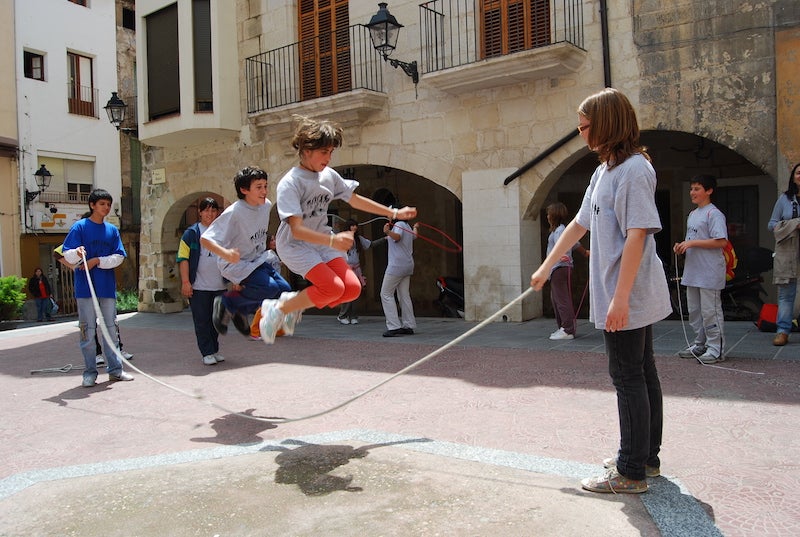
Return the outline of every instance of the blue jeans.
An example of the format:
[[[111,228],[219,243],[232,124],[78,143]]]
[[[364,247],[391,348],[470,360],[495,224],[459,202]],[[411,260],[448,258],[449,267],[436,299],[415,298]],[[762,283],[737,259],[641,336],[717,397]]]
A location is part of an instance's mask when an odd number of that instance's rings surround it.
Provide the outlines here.
[[[37,320],[42,321],[45,317],[49,320],[52,319],[51,312],[52,308],[50,298],[35,298],[35,301],[37,309]]]
[[[645,480],[645,465],[656,467],[660,467],[659,453],[662,438],[663,410],[662,392],[653,356],[653,346],[652,325],[638,329],[615,332],[604,331],[605,346],[609,361],[609,373],[616,389],[620,429],[620,446],[617,458],[617,469],[622,476],[635,480]]]
[[[245,315],[254,313],[261,306],[264,299],[274,299],[279,297],[282,292],[290,291],[291,287],[285,279],[268,263],[263,263],[241,282],[242,290],[238,292],[228,292],[223,295],[223,303],[228,311]]]
[[[213,302],[215,297],[222,294],[223,290],[215,291],[194,290],[189,302],[193,320],[197,344],[202,356],[213,355],[219,351],[218,334],[212,323],[213,309]]]
[[[98,373],[96,365],[95,340],[95,334],[97,330],[97,321],[98,317],[91,298],[76,298],[77,302],[80,332],[80,348],[84,358],[84,368],[83,379],[96,380]],[[101,337],[106,363],[106,370],[110,375],[117,376],[121,374],[123,370],[122,363],[116,353],[114,338],[116,334],[116,298],[98,298],[99,305],[106,328],[112,339],[111,344],[105,337]]]
[[[788,284],[778,284],[778,302],[777,325],[777,332],[789,334],[792,328],[793,315],[793,311],[796,294],[797,279],[790,279]]]

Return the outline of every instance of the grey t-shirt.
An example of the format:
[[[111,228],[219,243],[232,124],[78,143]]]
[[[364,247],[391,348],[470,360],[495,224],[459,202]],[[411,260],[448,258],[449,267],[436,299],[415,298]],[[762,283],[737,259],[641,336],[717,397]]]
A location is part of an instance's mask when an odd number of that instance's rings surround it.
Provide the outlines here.
[[[724,289],[726,279],[726,265],[722,248],[689,248],[685,254],[685,261],[681,285],[709,289]],[[725,215],[712,203],[702,207],[698,207],[691,211],[687,219],[687,227],[686,240],[727,238],[727,228]]]
[[[201,244],[195,280],[192,285],[192,289],[203,291],[218,291],[226,289],[226,285],[219,268],[218,263],[219,258]],[[198,223],[198,228],[201,236],[208,228]]]
[[[294,238],[287,220],[290,216],[301,216],[306,227],[318,232],[331,233],[327,213],[330,202],[337,199],[348,202],[359,185],[357,181],[343,179],[333,168],[327,167],[318,173],[294,166],[280,181],[277,188],[277,208],[281,221],[276,237],[276,248],[282,262],[293,272],[304,277],[312,268],[321,263],[326,263],[337,257],[343,257],[344,253],[324,245],[314,244]]]
[[[618,282],[623,249],[629,229],[645,229],[647,233],[641,261],[631,292],[629,304],[629,320],[625,331],[644,327],[663,319],[671,313],[671,308],[666,278],[661,260],[657,256],[653,234],[662,229],[654,198],[656,177],[654,169],[644,156],[638,154],[630,157],[617,167],[609,171],[606,164],[600,164],[593,174],[576,218],[577,223],[590,231],[590,319],[598,329],[605,329],[606,316]]]
[[[392,232],[400,234],[400,240],[396,241],[391,238],[388,239],[388,263],[385,273],[390,275],[403,277],[412,275],[414,270],[413,247],[413,241],[417,238],[408,223],[404,221],[396,221],[392,228]]]
[[[268,231],[269,215],[272,205],[268,199],[264,205],[252,206],[240,198],[227,208],[223,212],[209,227],[202,236],[213,240],[225,248],[238,248],[240,255],[240,261],[236,263],[230,263],[221,258],[218,259],[218,265],[223,276],[233,283],[238,284],[247,277],[259,266],[267,260],[266,238]]]

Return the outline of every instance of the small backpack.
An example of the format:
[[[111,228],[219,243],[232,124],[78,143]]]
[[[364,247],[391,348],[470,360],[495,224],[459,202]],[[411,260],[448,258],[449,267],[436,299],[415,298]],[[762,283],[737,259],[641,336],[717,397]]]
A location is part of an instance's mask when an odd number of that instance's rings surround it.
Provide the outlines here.
[[[725,245],[723,248],[723,253],[725,261],[726,281],[731,281],[734,277],[734,271],[738,264],[738,258],[731,242],[727,240]]]

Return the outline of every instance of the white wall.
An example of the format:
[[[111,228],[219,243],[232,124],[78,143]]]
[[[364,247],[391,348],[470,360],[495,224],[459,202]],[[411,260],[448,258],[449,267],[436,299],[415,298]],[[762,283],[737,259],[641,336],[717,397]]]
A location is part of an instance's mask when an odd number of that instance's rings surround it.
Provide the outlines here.
[[[20,172],[27,190],[37,190],[33,173],[38,169],[38,155],[40,151],[63,154],[65,158],[76,157],[81,160],[94,159],[95,165],[94,187],[105,188],[118,202],[121,192],[121,178],[119,134],[109,122],[103,107],[117,87],[116,32],[115,4],[114,0],[93,0],[88,8],[65,1],[41,0],[16,0],[16,31],[15,57],[17,64],[17,93],[20,146]],[[81,116],[68,113],[67,96],[68,79],[67,66],[67,52],[74,52],[93,59],[93,85],[97,92],[99,118]],[[45,81],[24,78],[23,50],[31,50],[45,56]],[[50,189],[66,191],[63,177],[54,176]]]

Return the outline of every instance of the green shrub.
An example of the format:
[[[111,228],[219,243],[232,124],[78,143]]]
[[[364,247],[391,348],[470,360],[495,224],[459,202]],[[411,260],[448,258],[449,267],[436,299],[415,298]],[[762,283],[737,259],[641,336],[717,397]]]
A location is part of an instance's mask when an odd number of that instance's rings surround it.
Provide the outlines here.
[[[138,310],[138,289],[124,289],[117,292],[116,301],[116,308],[118,313],[124,313]]]
[[[27,279],[14,276],[0,277],[0,320],[10,320],[19,318],[21,314],[26,298],[24,290],[27,283]]]

